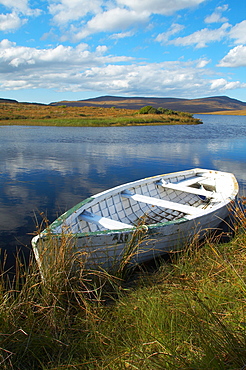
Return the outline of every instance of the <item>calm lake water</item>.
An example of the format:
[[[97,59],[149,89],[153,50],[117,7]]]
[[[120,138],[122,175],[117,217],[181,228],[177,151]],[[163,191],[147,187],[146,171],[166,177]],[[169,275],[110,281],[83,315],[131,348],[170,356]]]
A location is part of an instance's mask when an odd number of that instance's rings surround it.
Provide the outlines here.
[[[44,212],[50,221],[88,196],[119,184],[158,174],[182,170],[197,167],[222,170],[234,173],[239,182],[241,195],[246,195],[246,116],[195,115],[203,120],[203,125],[191,126],[159,126],[82,128],[11,126],[0,126],[0,249],[12,251],[21,246],[26,246],[30,248],[31,233],[36,230],[35,214],[40,221],[39,213]]]

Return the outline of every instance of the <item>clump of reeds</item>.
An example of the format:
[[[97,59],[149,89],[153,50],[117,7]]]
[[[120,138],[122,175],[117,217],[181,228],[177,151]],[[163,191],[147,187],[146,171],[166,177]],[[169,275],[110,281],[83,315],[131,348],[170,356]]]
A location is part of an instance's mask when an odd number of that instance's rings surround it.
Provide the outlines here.
[[[77,253],[73,253],[74,241],[70,234],[62,234],[59,240],[48,233],[43,255],[39,255],[43,263],[41,271],[32,255],[28,265],[24,265],[21,259],[17,257],[16,262],[16,275],[12,282],[6,283],[6,272],[1,273],[0,296],[0,368],[7,369],[44,369],[44,365],[48,368],[54,364],[69,364],[77,352],[76,348],[78,341],[87,341],[87,337],[90,336],[89,329],[93,324],[99,320],[98,314],[103,301],[102,294],[109,286],[116,290],[118,285],[117,279],[103,271],[85,270],[83,259]],[[88,348],[80,349],[80,360],[87,361],[88,355]],[[47,226],[47,221],[44,216],[43,224]]]
[[[140,369],[231,369],[242,370],[246,368],[246,307],[245,303],[246,279],[245,210],[242,202],[235,205],[234,210],[236,214],[235,238],[226,244],[219,244],[220,238],[207,239],[202,248],[195,243],[183,253],[175,256],[172,264],[163,264],[155,276],[142,286],[121,299],[109,314],[112,320],[100,324],[100,331],[105,339],[104,344],[105,351],[101,350],[102,368],[119,369],[125,369],[129,368]]]
[[[148,227],[145,224],[146,219],[147,215],[143,215],[138,221],[135,229],[131,235],[130,239],[126,243],[123,249],[123,252],[120,256],[120,260],[113,272],[117,276],[124,279],[134,268],[137,264],[137,259],[139,254],[143,253],[142,246],[143,243],[148,231]]]

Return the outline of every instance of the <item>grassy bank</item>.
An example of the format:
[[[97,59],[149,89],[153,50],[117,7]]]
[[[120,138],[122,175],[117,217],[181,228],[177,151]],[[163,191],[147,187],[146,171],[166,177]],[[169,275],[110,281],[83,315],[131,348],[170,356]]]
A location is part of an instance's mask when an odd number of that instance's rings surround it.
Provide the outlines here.
[[[170,125],[177,124],[198,124],[202,122],[194,118],[191,114],[182,112],[175,112],[167,114],[139,114],[139,111],[128,109],[111,108],[91,107],[80,107],[58,106],[50,106],[15,103],[17,104],[3,103],[0,106],[0,125],[21,125],[44,126],[63,126],[67,127],[94,126],[116,126],[139,125],[161,125],[166,124]]]
[[[71,275],[71,262],[64,254],[60,254],[60,262],[52,269],[46,284],[41,282],[34,263],[27,272],[18,264],[19,279],[13,288],[7,291],[2,288],[0,294],[0,363],[2,369],[54,370],[73,369],[116,369],[152,370],[159,369],[211,369],[245,369],[246,359],[246,307],[245,303],[246,289],[246,224],[245,211],[237,208],[237,221],[234,227],[236,235],[228,244],[219,244],[217,239],[209,240],[199,249],[195,243],[181,253],[172,257],[172,263],[161,262],[157,271],[151,273],[140,271],[135,281],[130,283],[104,273],[80,270],[77,276]]]

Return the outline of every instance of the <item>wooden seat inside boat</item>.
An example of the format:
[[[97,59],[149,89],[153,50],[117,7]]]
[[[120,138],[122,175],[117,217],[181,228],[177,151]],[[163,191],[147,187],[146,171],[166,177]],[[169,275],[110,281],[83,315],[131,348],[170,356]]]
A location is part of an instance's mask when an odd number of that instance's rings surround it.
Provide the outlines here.
[[[176,183],[166,182],[162,179],[156,182],[156,185],[161,186],[164,188],[181,191],[184,192],[201,196],[208,198],[212,198],[214,194],[214,192],[206,190],[201,185],[201,188],[191,187],[191,186],[195,184],[199,184],[200,186],[200,178],[198,182],[197,176],[196,179],[191,181],[189,180],[185,180],[178,183]]]
[[[131,199],[135,201],[153,205],[168,209],[170,209],[181,212],[187,214],[193,215],[197,214],[201,212],[201,209],[191,206],[178,203],[153,197],[145,196],[140,194],[134,193],[129,192],[131,191],[124,191],[121,193],[122,197],[123,197]]]
[[[78,220],[84,221],[96,224],[105,228],[105,229],[116,230],[130,228],[134,228],[131,225],[118,221],[112,219],[97,215],[87,211],[83,211],[78,217]]]
[[[200,175],[197,175],[190,177],[179,181],[177,184],[185,186],[191,186],[197,183],[198,184],[202,183],[203,181],[207,180],[207,178],[209,177]]]

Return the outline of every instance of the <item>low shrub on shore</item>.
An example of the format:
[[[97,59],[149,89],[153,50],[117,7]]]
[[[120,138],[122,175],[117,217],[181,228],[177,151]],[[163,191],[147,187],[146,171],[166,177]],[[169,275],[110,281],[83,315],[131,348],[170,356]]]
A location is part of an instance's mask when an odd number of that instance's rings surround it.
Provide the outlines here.
[[[245,303],[246,289],[246,227],[245,209],[238,207],[236,213],[235,236],[229,243],[219,244],[216,238],[207,240],[201,248],[194,243],[181,253],[173,254],[171,263],[162,261],[155,272],[139,271],[138,277],[134,276],[134,282],[127,282],[103,272],[81,270],[76,274],[72,274],[68,259],[63,259],[61,264],[50,271],[50,280],[49,285],[41,280],[34,260],[27,269],[19,261],[16,281],[12,285],[11,289],[5,289],[2,283],[0,295],[0,364],[2,369],[40,369],[44,370],[81,369],[128,369],[146,370],[165,369],[207,369],[213,370],[222,369],[246,369],[246,307]]]

